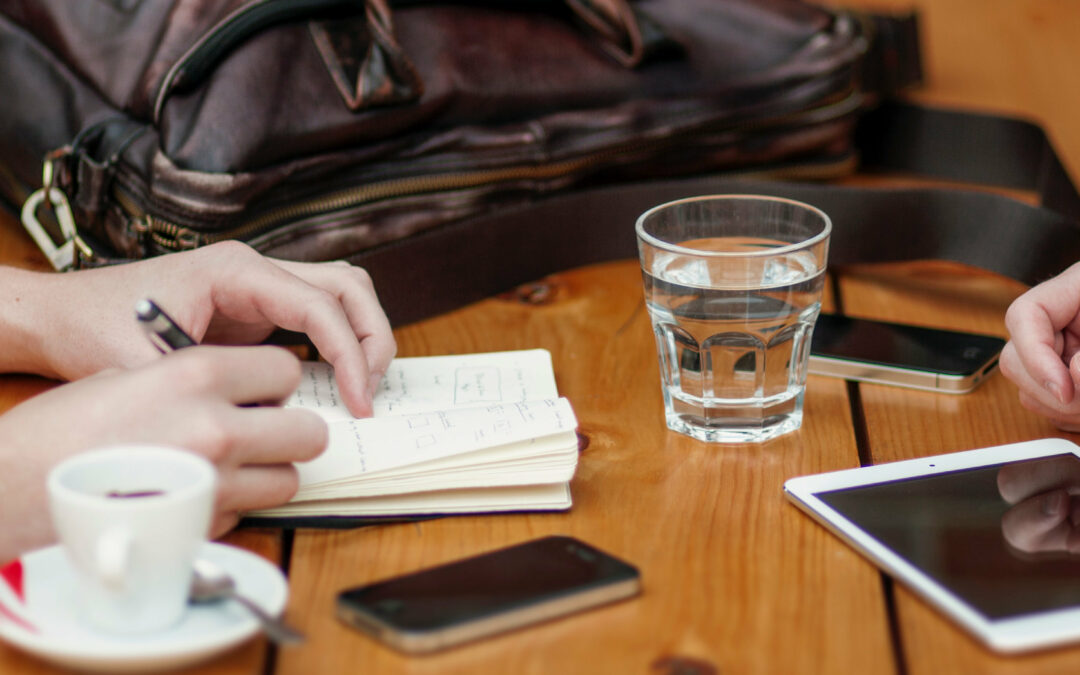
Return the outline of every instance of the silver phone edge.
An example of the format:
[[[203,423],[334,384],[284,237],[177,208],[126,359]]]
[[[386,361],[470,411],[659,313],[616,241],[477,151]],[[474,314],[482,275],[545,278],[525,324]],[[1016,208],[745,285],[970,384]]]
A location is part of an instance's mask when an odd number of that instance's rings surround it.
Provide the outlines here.
[[[811,354],[808,363],[808,373],[812,375],[822,375],[869,383],[882,384],[942,393],[957,394],[965,394],[971,392],[997,369],[999,354],[995,353],[993,357],[982,364],[969,375],[960,376],[913,369],[860,362]]]
[[[429,653],[460,644],[502,633],[570,614],[598,607],[638,595],[642,591],[639,575],[580,592],[576,592],[549,600],[436,631],[414,632],[402,630],[341,601],[337,603],[338,617],[348,624],[404,653],[413,654]]]

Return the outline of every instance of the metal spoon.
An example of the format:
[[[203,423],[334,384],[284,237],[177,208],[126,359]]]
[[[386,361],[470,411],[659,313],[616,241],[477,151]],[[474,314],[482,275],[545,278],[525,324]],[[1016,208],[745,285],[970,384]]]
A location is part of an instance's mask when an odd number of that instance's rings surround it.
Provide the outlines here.
[[[274,642],[281,645],[299,644],[305,640],[305,635],[290,627],[281,620],[271,616],[255,603],[236,592],[235,582],[228,572],[215,563],[205,559],[197,559],[194,563],[194,574],[189,599],[192,604],[200,604],[229,599],[233,599],[248,609],[259,619],[268,637]]]

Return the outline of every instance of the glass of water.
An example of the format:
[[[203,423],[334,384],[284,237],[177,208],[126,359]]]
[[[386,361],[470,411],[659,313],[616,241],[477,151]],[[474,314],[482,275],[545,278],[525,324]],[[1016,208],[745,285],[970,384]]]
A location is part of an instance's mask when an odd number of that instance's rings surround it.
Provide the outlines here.
[[[816,207],[786,199],[747,194],[694,197],[657,206],[639,216],[636,227],[646,303],[656,340],[668,428],[708,442],[761,442],[800,428],[812,328],[820,310],[831,224],[827,215]]]

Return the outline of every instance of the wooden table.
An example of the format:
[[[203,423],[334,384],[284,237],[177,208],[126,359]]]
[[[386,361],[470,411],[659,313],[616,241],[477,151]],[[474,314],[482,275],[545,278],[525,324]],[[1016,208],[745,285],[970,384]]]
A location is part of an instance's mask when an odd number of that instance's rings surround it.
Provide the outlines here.
[[[705,445],[665,430],[654,347],[641,298],[637,262],[624,261],[561,273],[544,280],[554,291],[542,306],[497,298],[395,331],[402,356],[544,347],[552,352],[559,388],[573,403],[587,441],[573,485],[574,509],[564,514],[461,517],[343,531],[241,531],[226,540],[258,552],[286,568],[292,592],[287,617],[311,637],[303,647],[277,650],[258,639],[201,668],[196,672],[523,673],[1058,673],[1080,671],[1080,647],[1006,658],[994,655],[786,502],[780,487],[791,476],[1063,434],[1018,405],[1014,386],[998,374],[969,396],[950,396],[810,377],[803,429],[767,445]],[[405,659],[334,620],[333,597],[343,588],[555,532],[574,535],[632,561],[642,570],[645,592],[639,599],[429,657]],[[929,0],[917,3],[923,15],[929,85],[915,96],[920,101],[1029,116],[1044,124],[1074,176],[1080,163],[1080,91],[1072,82],[1080,58],[1080,9],[1065,0]],[[843,270],[827,301],[851,314],[1002,334],[1004,310],[1025,287],[992,275],[947,264],[907,264]],[[13,220],[5,216],[0,224],[0,261],[42,269],[42,261]],[[0,376],[0,410],[52,384],[36,377]],[[51,667],[0,645],[0,672],[53,672]],[[871,6],[907,10],[912,2],[878,2]]]

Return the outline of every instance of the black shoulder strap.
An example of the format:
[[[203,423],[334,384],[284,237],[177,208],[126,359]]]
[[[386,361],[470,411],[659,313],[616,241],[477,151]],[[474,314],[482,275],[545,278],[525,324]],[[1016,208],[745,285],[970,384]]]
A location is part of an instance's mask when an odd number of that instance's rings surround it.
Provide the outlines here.
[[[634,224],[639,213],[659,203],[688,196],[725,193],[760,193],[787,197],[810,203],[829,213],[835,226],[830,249],[830,265],[927,259],[951,260],[981,267],[1032,284],[1055,275],[1080,258],[1080,197],[1040,127],[1020,120],[888,103],[865,116],[856,134],[865,169],[909,172],[940,178],[1030,190],[1040,195],[1041,206],[1033,206],[1005,196],[972,190],[944,189],[867,189],[833,185],[741,180],[722,175],[618,185],[582,190],[544,199],[530,206],[479,216],[361,253],[350,259],[370,271],[392,324],[399,325],[444,312],[560,270],[608,260],[637,257]]]

